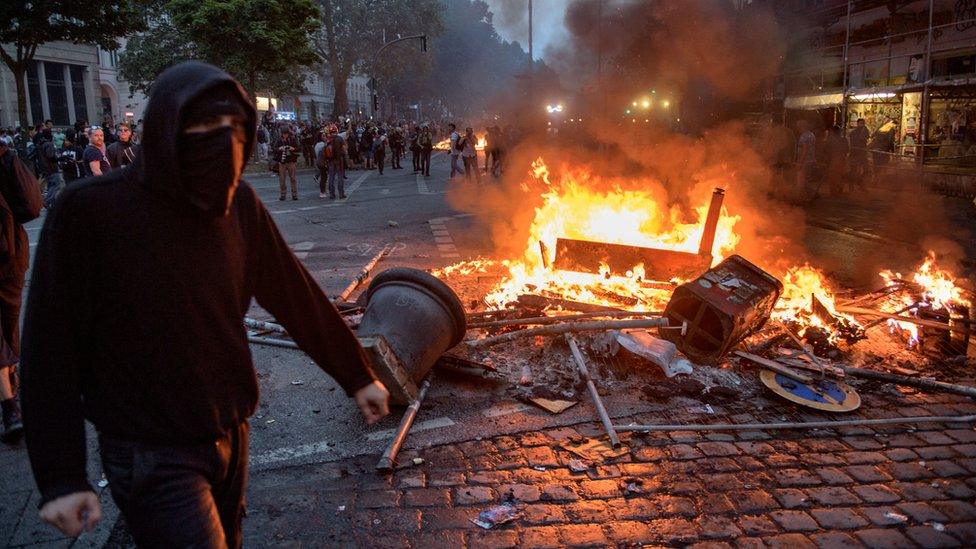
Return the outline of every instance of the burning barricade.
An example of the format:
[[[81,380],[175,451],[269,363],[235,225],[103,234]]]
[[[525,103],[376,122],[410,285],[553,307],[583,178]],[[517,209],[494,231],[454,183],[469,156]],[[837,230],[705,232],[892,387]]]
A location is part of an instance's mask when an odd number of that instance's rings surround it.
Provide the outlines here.
[[[933,254],[910,276],[884,271],[877,280],[880,289],[858,296],[836,292],[823,272],[807,264],[769,270],[735,253],[740,238],[735,229],[742,217],[730,213],[723,203],[724,191],[718,188],[695,210],[697,219],[690,222],[662,206],[649,192],[615,189],[596,191],[570,176],[552,184],[548,168],[539,160],[532,173],[544,186],[521,258],[465,261],[433,272],[461,293],[469,308],[467,341],[448,353],[448,360],[489,367],[494,375],[510,380],[515,394],[529,401],[577,401],[588,391],[602,409],[589,385],[608,386],[626,380],[635,381],[650,398],[667,398],[678,387],[696,387],[695,397],[744,399],[769,389],[793,402],[826,411],[851,411],[861,402],[847,380],[864,377],[907,386],[934,388],[924,376],[938,372],[941,361],[963,363],[975,354],[968,338],[972,324],[968,294],[950,273],[938,267]],[[937,388],[972,396],[976,391],[968,387],[941,383]],[[892,358],[900,364],[881,369]]]

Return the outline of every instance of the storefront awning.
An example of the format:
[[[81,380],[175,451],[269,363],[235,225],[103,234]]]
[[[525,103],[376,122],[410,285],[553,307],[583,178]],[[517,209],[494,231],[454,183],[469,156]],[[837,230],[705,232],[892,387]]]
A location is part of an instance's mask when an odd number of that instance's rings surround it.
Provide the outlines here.
[[[830,93],[828,94],[823,94],[804,96],[793,96],[784,98],[784,108],[796,110],[813,110],[841,105],[843,101],[843,93]]]

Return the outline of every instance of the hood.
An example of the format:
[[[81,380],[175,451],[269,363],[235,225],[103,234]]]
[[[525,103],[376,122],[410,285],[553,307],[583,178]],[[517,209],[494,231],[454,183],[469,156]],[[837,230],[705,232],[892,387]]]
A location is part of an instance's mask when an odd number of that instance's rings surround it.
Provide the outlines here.
[[[245,146],[244,159],[246,165],[254,146],[257,120],[256,111],[247,94],[235,79],[219,68],[202,62],[191,61],[178,64],[164,71],[153,83],[148,104],[144,113],[141,145],[132,169],[151,190],[180,201],[188,202],[178,170],[177,145],[185,108],[198,96],[216,87],[227,86],[238,93],[247,119],[246,124],[247,142]]]

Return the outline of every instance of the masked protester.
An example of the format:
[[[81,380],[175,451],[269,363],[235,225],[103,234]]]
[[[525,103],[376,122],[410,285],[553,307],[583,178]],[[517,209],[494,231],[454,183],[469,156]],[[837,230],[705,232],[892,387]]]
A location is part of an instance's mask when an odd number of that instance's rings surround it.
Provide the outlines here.
[[[45,221],[35,259],[25,319],[22,396],[28,452],[41,496],[41,518],[72,537],[98,523],[102,510],[86,476],[85,418],[97,428],[102,466],[114,498],[138,547],[239,547],[248,458],[248,419],[258,404],[258,388],[243,321],[252,297],[282,323],[300,346],[355,399],[369,424],[387,414],[387,392],[371,372],[361,347],[329,300],[291,251],[251,186],[239,179],[255,140],[256,112],[239,84],[223,71],[201,62],[184,62],[167,70],[155,81],[146,111],[143,143],[131,167],[67,186]]]

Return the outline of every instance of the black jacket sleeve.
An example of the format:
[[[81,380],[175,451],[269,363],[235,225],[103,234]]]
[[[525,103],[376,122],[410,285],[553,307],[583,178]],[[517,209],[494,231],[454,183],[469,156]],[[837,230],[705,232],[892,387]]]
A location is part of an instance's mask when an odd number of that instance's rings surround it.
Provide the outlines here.
[[[63,198],[45,220],[35,257],[25,317],[21,362],[22,378],[21,395],[27,446],[33,473],[42,497],[41,504],[70,493],[92,490],[86,476],[86,444],[80,380],[83,360],[81,351],[84,328],[89,324],[79,313],[85,307],[79,304],[86,294],[80,284],[85,269],[79,258],[80,246],[74,240],[77,228],[67,226],[72,201]]]
[[[269,312],[283,325],[299,346],[327,373],[337,380],[349,396],[374,381],[375,377],[357,340],[337,310],[282,238],[268,211],[258,202],[257,243],[258,261],[255,294],[258,303]]]

